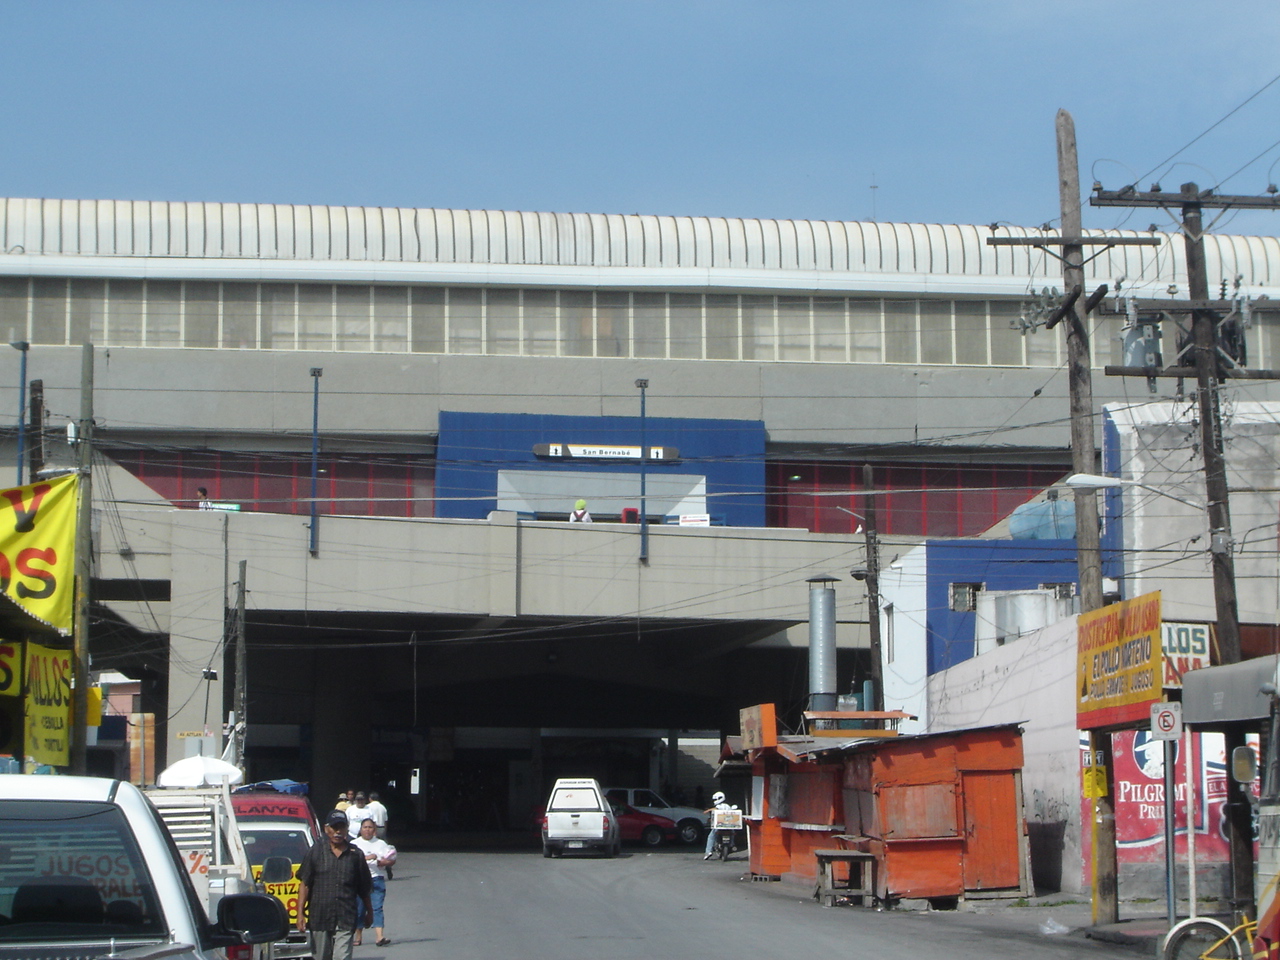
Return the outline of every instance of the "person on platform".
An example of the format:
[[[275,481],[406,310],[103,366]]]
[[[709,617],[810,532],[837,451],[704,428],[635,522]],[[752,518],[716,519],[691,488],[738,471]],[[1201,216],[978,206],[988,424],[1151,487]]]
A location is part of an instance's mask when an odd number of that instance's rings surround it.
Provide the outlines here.
[[[297,874],[299,884],[297,930],[310,933],[313,960],[351,960],[357,925],[369,926],[373,921],[372,894],[372,876],[361,851],[350,843],[348,818],[343,811],[333,809],[324,820],[324,839],[313,845],[304,857]]]
[[[396,859],[397,853],[394,847],[376,836],[376,825],[372,818],[365,818],[361,824],[358,836],[350,842],[363,853],[371,875],[372,926],[376,937],[376,945],[383,948],[392,942],[385,936],[384,907],[386,891],[387,871]],[[360,931],[356,930],[356,945],[361,945]],[[365,927],[370,925],[367,921]]]
[[[569,515],[569,522],[593,523],[591,516],[587,509],[587,502],[583,499],[578,499],[573,510]]]

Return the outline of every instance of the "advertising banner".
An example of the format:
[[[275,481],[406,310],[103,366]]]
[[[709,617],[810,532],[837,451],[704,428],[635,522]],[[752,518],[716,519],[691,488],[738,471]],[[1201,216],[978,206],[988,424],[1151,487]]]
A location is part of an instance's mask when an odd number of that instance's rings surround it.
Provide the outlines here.
[[[0,696],[20,696],[22,689],[22,646],[21,641],[0,640]]]
[[[28,641],[26,645],[27,682],[26,717],[26,753],[38,762],[56,766],[65,766],[70,762],[69,750],[71,707],[72,653],[68,650],[56,650]]]
[[[1166,622],[1162,626],[1162,648],[1164,679],[1163,686],[1167,689],[1183,687],[1182,680],[1187,672],[1210,666],[1210,652],[1216,645],[1213,624]]]
[[[67,635],[72,631],[74,584],[74,553],[78,476],[69,475],[52,480],[0,491],[0,592],[33,617]]]
[[[1161,650],[1161,593],[1157,591],[1080,615],[1078,619],[1077,728],[1083,730],[1130,725],[1148,725],[1150,703],[1162,698],[1163,669]]]
[[[1123,731],[1112,735],[1115,820],[1118,864],[1162,864],[1164,856],[1164,743],[1147,731]],[[1204,733],[1190,736],[1194,802],[1190,826],[1195,834],[1196,864],[1228,863],[1230,858],[1224,807],[1227,785],[1225,749],[1222,734]],[[1180,875],[1185,871],[1188,824],[1185,750],[1189,739],[1184,736],[1176,745],[1175,788],[1175,839]],[[1081,804],[1081,824],[1088,824],[1092,813],[1089,799]],[[1082,735],[1080,741],[1082,752],[1087,754],[1087,737]],[[1086,842],[1084,852],[1087,859],[1092,852]],[[1087,865],[1084,878],[1090,877]]]

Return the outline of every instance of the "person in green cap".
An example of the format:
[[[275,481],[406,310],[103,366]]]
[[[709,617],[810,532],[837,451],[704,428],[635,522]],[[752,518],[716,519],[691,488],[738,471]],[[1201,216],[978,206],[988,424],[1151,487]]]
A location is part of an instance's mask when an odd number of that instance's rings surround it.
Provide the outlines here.
[[[586,510],[587,504],[584,499],[578,499],[575,504],[574,510],[569,514],[569,522],[578,522],[589,523],[593,522],[590,513]]]

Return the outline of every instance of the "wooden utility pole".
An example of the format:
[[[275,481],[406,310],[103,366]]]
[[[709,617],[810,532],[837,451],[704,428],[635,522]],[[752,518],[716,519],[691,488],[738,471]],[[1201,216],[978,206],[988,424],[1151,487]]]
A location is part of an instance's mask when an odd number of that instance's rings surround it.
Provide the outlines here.
[[[234,692],[236,720],[231,735],[235,745],[234,754],[236,763],[244,770],[244,752],[247,734],[247,647],[245,631],[246,575],[247,561],[241,560],[239,564],[239,575],[234,625],[235,637],[235,687]]]
[[[1094,924],[1111,924],[1119,921],[1117,836],[1116,831],[1111,733],[1090,730],[1088,740],[1094,763],[1106,772],[1106,795],[1093,798],[1092,858],[1093,868],[1092,912]],[[1087,325],[1087,313],[1077,293],[1068,315],[1067,332],[1073,473],[1095,473],[1096,467],[1094,412],[1091,378],[1091,356]],[[1055,120],[1063,243],[1063,274],[1065,290],[1082,290],[1084,282],[1081,209],[1077,146],[1073,119],[1067,111],[1060,109]],[[1097,490],[1077,489],[1074,494],[1079,589],[1081,613],[1101,608],[1103,600]]]
[[[90,588],[92,569],[92,487],[94,359],[92,344],[85,343],[82,352],[81,398],[80,417],[77,423],[78,470],[78,494],[75,539],[75,604],[73,618],[73,671],[74,683],[72,699],[73,720],[71,729],[70,766],[73,774],[83,775],[87,773],[87,721],[88,689],[90,682],[89,635],[90,623]]]
[[[1232,309],[1231,302],[1210,300],[1204,249],[1202,213],[1204,209],[1280,209],[1280,197],[1225,195],[1200,190],[1195,183],[1185,183],[1177,195],[1165,194],[1156,187],[1143,193],[1132,186],[1113,192],[1096,187],[1091,203],[1098,206],[1180,208],[1186,258],[1190,299],[1186,301],[1142,301],[1142,309],[1191,313],[1194,367],[1106,367],[1108,375],[1195,378],[1205,478],[1219,656],[1222,664],[1236,663],[1242,658],[1227,485],[1219,402],[1219,382],[1224,379],[1278,379],[1280,370],[1249,370],[1224,364],[1224,353],[1220,350],[1217,311]],[[1243,786],[1228,776],[1225,808],[1231,857],[1234,907],[1252,914],[1254,907],[1254,881],[1251,814]],[[1228,757],[1233,747],[1244,744],[1244,730],[1237,724],[1224,730]]]
[[[1047,330],[1064,320],[1067,337],[1072,461],[1074,473],[1096,473],[1096,452],[1088,316],[1107,290],[1105,284],[1087,298],[1083,297],[1085,246],[1101,246],[1104,250],[1116,246],[1159,245],[1158,238],[1083,237],[1077,149],[1073,117],[1066,110],[1059,110],[1055,121],[1062,234],[1058,237],[988,238],[989,245],[1036,246],[1061,260],[1066,297],[1056,311],[1044,321]],[[1095,763],[1105,769],[1107,779],[1106,796],[1094,798],[1092,832],[1093,920],[1096,925],[1118,922],[1118,877],[1110,732],[1089,731],[1089,748]],[[1076,489],[1074,497],[1080,612],[1089,612],[1103,606],[1099,519],[1096,489]]]
[[[43,381],[38,379],[30,382],[29,420],[27,429],[29,442],[29,468],[28,475],[34,483],[37,473],[44,467],[44,404]]]
[[[870,673],[873,686],[873,702],[863,708],[878,711],[884,711],[883,671],[882,660],[883,655],[880,616],[879,573],[880,568],[875,495],[873,489],[873,472],[870,464],[863,464],[863,505],[866,560],[866,575],[870,644]]]

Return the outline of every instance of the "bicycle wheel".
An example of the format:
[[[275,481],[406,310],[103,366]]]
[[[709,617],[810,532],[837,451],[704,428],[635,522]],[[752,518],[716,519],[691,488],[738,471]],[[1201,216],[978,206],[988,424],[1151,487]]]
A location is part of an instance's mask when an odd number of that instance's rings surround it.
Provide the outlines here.
[[[1163,960],[1242,960],[1240,945],[1229,927],[1219,921],[1208,918],[1197,918],[1183,921],[1175,926],[1167,936],[1162,954]]]

